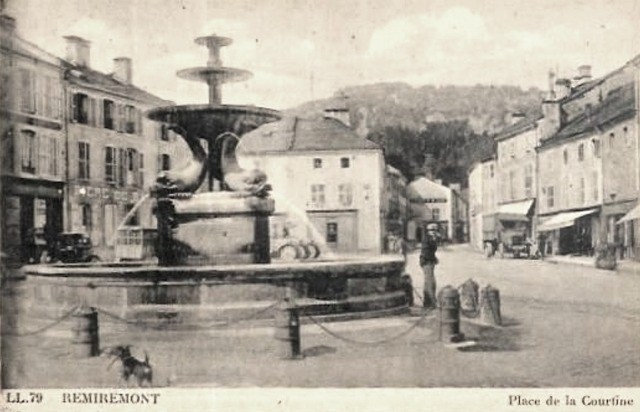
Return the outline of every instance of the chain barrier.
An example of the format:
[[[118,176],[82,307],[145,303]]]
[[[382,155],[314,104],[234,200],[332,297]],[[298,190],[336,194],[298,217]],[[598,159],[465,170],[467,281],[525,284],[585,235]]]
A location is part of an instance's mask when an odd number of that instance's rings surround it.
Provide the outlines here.
[[[311,315],[306,314],[305,316],[309,318],[312,322],[327,334],[335,338],[349,343],[362,345],[373,346],[385,344],[399,339],[411,333],[416,328],[422,324],[430,312],[423,311],[418,320],[410,325],[407,329],[397,334],[387,338],[375,341],[364,341],[350,338],[341,335],[331,330],[318,321],[316,318]],[[421,294],[413,287],[414,292],[419,295],[417,296],[422,300]]]
[[[62,316],[57,319],[50,324],[36,330],[32,331],[18,333],[18,332],[3,332],[3,334],[10,336],[22,337],[36,335],[44,332],[56,326],[64,321],[70,317],[77,312],[80,307],[78,304]]]
[[[202,329],[208,329],[223,326],[228,326],[239,323],[254,320],[258,318],[261,315],[277,306],[279,303],[278,301],[253,313],[246,317],[224,321],[220,321],[204,324],[206,325],[195,325]],[[147,328],[157,330],[166,330],[167,326],[165,325],[154,325],[148,322],[137,320],[130,320],[111,312],[101,308],[95,308],[97,312],[123,323],[139,326],[146,329]]]

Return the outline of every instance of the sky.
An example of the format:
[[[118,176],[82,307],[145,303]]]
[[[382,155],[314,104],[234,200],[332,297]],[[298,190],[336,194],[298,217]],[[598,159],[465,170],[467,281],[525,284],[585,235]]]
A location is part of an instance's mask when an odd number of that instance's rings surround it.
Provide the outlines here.
[[[134,0],[8,0],[7,13],[16,18],[18,35],[61,57],[65,55],[65,35],[77,35],[91,41],[91,67],[108,73],[113,71],[113,58],[124,56],[133,58],[133,83],[152,93],[180,104],[207,103],[206,85],[177,78],[174,74],[181,69],[206,65],[207,50],[192,41],[197,37],[214,33],[233,38],[235,43],[222,49],[223,65],[253,71],[252,80],[223,86],[223,104],[250,104],[278,109],[285,109],[310,100],[329,97],[342,87],[380,82],[403,82],[413,85],[509,85],[546,89],[549,68],[564,77],[575,77],[579,65],[591,64],[594,76],[601,76],[624,64],[640,52],[640,0],[461,0]]]

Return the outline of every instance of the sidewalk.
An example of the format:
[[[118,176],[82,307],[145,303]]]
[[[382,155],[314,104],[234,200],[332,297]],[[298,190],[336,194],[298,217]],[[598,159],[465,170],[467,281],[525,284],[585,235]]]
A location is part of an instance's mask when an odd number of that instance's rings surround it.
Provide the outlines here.
[[[545,257],[543,260],[547,262],[554,263],[569,264],[590,267],[595,268],[595,257],[582,256],[554,255]],[[623,260],[618,260],[618,264],[615,272],[635,275],[640,274],[640,262],[627,259]]]

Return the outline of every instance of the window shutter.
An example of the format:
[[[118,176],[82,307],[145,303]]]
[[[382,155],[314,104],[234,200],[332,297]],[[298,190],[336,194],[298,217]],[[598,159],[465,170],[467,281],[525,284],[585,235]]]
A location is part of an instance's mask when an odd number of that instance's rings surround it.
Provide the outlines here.
[[[77,122],[76,98],[76,94],[72,92],[69,92],[68,96],[69,104],[69,113],[71,117],[70,121],[74,122]]]

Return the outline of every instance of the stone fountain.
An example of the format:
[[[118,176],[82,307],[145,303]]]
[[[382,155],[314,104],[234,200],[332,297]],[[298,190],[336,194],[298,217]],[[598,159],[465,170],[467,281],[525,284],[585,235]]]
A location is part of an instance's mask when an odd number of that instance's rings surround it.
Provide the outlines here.
[[[158,224],[157,265],[145,262],[41,265],[24,267],[28,287],[26,312],[30,318],[45,321],[59,315],[75,305],[84,304],[99,308],[131,321],[167,324],[172,327],[194,325],[213,320],[240,317],[261,308],[268,308],[285,296],[296,300],[302,307],[302,313],[331,316],[357,312],[373,317],[400,313],[406,310],[406,299],[400,280],[404,267],[404,259],[397,255],[322,259],[311,262],[269,262],[269,217],[275,208],[267,178],[260,170],[242,170],[235,160],[235,149],[243,134],[281,117],[278,111],[259,107],[222,104],[221,87],[225,82],[244,80],[251,75],[247,71],[224,67],[220,59],[220,48],[231,44],[231,39],[213,35],[196,39],[196,43],[206,46],[210,52],[207,66],[178,71],[178,77],[207,83],[209,90],[209,103],[204,105],[179,105],[153,109],[146,115],[153,120],[163,122],[182,137],[193,153],[193,161],[183,169],[161,172],[152,191]],[[100,333],[109,333],[109,318],[102,318]],[[259,317],[270,318],[271,314],[265,310]]]

